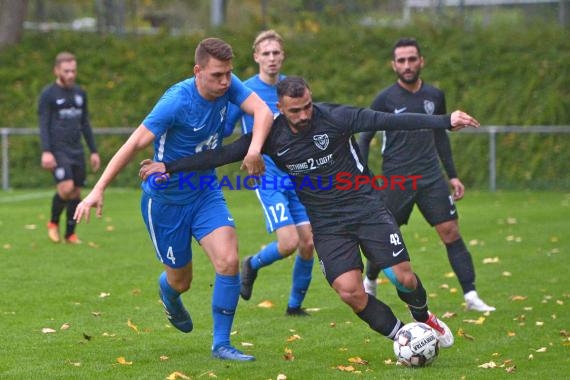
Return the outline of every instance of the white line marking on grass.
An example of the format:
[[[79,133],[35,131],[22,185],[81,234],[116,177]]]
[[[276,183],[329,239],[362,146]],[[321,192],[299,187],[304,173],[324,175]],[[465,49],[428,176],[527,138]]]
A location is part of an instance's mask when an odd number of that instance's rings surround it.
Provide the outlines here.
[[[52,190],[48,192],[38,192],[23,194],[12,195],[6,196],[0,196],[0,203],[9,203],[18,202],[36,199],[48,198],[53,196],[54,191]]]

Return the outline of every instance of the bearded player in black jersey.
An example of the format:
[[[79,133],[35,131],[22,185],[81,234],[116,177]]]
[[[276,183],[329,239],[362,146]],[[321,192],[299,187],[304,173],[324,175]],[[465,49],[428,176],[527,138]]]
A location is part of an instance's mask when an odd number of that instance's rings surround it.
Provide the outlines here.
[[[362,160],[353,133],[399,128],[412,129],[418,126],[441,129],[458,129],[468,126],[479,126],[478,121],[460,110],[448,115],[433,116],[412,114],[400,115],[389,114],[366,109],[322,103],[313,104],[309,87],[301,77],[288,77],[277,83],[278,107],[281,113],[275,120],[262,151],[273,159],[277,166],[290,175],[301,202],[305,205],[312,225],[315,245],[323,273],[330,284],[344,302],[375,331],[392,340],[404,323],[396,317],[390,307],[375,297],[364,292],[362,281],[363,264],[360,252],[386,272],[397,289],[398,296],[407,304],[414,320],[428,324],[435,330],[442,348],[453,345],[453,334],[447,326],[428,310],[426,291],[418,277],[412,270],[408,253],[398,226],[390,212],[385,207],[372,175]],[[141,162],[140,176],[147,181],[163,181],[165,172],[169,174],[168,181],[180,181],[178,186],[184,186],[184,176],[192,175],[186,172],[215,167],[239,160],[246,154],[251,135],[245,135],[232,144],[169,163],[146,161]]]
[[[382,174],[387,177],[395,175],[422,177],[414,184],[408,181],[405,185],[405,190],[386,187],[384,191],[384,198],[387,208],[391,211],[399,225],[407,224],[414,205],[417,205],[427,222],[435,228],[446,247],[449,261],[461,285],[464,295],[466,309],[484,312],[496,309],[486,304],[478,295],[475,286],[475,271],[472,258],[459,232],[458,213],[454,202],[464,197],[464,186],[457,176],[453,160],[449,138],[445,130],[420,129],[418,130],[386,130],[383,135],[382,154]],[[380,92],[372,104],[371,108],[379,111],[397,114],[412,112],[439,115],[446,113],[445,95],[441,90],[423,82],[419,75],[425,62],[416,39],[404,38],[397,41],[392,50],[393,54],[392,67],[398,77],[397,82]],[[381,268],[367,261],[364,283],[365,291],[376,296],[377,279]],[[369,144],[376,132],[366,132],[359,135],[359,145],[364,159],[368,161]],[[449,184],[453,190],[451,195],[440,166],[440,159],[449,180]]]
[[[86,92],[76,84],[77,68],[77,62],[75,56],[68,52],[61,52],[56,56],[54,70],[56,81],[44,88],[39,98],[38,111],[42,153],[41,160],[42,168],[51,171],[56,183],[56,192],[52,200],[50,221],[47,226],[49,239],[56,243],[60,243],[59,219],[63,211],[67,209],[66,215],[67,219],[64,237],[66,243],[77,244],[81,243],[75,232],[76,223],[73,217],[77,206],[81,200],[80,190],[84,185],[86,177],[85,157],[81,138],[84,137],[91,153],[90,162],[93,171],[98,171],[100,164],[100,158],[96,148],[95,142],[89,120]]]

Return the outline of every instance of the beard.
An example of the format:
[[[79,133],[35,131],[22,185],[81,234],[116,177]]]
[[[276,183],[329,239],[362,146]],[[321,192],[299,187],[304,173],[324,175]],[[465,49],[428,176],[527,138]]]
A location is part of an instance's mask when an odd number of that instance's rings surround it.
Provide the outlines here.
[[[399,79],[404,83],[409,84],[413,84],[417,82],[419,78],[420,74],[420,73],[419,69],[418,71],[414,73],[410,72],[406,72],[398,75]],[[412,74],[411,76],[405,74]]]

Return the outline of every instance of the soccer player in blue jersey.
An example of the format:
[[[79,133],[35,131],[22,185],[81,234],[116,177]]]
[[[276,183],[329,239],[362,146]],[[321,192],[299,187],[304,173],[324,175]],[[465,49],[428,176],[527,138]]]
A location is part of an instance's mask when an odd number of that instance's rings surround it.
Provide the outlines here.
[[[242,263],[240,295],[247,301],[251,298],[254,283],[259,269],[290,256],[298,249],[298,254],[295,259],[292,277],[292,286],[285,315],[294,316],[305,316],[309,315],[301,306],[311,281],[312,275],[314,249],[311,226],[305,209],[292,187],[280,185],[280,179],[289,176],[279,169],[268,155],[263,155],[266,168],[265,178],[270,179],[265,186],[259,186],[255,191],[262,207],[265,218],[267,231],[276,234],[277,240],[268,244],[253,256],[246,257]],[[258,94],[267,104],[276,116],[279,114],[276,84],[285,77],[280,71],[285,57],[282,38],[275,30],[267,30],[258,34],[253,43],[253,57],[259,68],[259,73],[244,81],[244,84]],[[231,134],[237,121],[241,120],[241,131],[245,134],[252,132],[253,118],[238,107],[230,105],[225,134]]]
[[[198,183],[202,176],[215,177],[215,170],[205,170],[194,177],[182,188],[175,182],[164,188],[153,186],[153,182],[147,181],[142,184],[141,212],[158,258],[163,263],[165,271],[159,276],[159,294],[170,322],[179,330],[187,333],[193,329],[193,323],[189,313],[183,304],[180,295],[189,290],[192,279],[192,262],[191,239],[195,238],[207,254],[215,270],[215,276],[212,300],[213,330],[212,356],[219,359],[243,361],[253,361],[255,357],[242,353],[230,344],[230,335],[240,291],[239,262],[234,221],[228,209],[222,192],[216,182],[205,188]],[[253,139],[242,165],[252,175],[259,175],[265,170],[260,152],[274,118],[267,105],[232,73],[232,47],[218,38],[206,38],[199,43],[195,52],[194,76],[174,85],[167,90],[144,120],[113,157],[91,192],[78,206],[75,215],[76,220],[89,220],[90,208],[95,207],[98,217],[102,214],[104,190],[121,170],[129,163],[138,151],[153,143],[155,160],[159,161],[175,159],[218,147],[221,143],[228,104],[232,103],[253,116]]]
[[[454,201],[460,200],[464,195],[464,186],[458,177],[453,160],[450,142],[446,132],[442,130],[419,129],[421,130],[396,130],[384,131],[382,150],[382,173],[388,177],[395,175],[403,176],[422,175],[415,188],[409,183],[405,184],[406,190],[385,188],[384,193],[386,206],[394,215],[399,225],[407,224],[413,208],[417,205],[423,216],[435,229],[446,247],[448,259],[461,285],[467,309],[484,312],[496,310],[480,299],[475,286],[475,269],[471,255],[465,244],[459,231],[458,214]],[[402,38],[393,47],[392,67],[398,78],[394,84],[380,92],[372,104],[371,109],[397,114],[413,112],[439,115],[446,113],[445,97],[443,91],[424,82],[419,76],[425,63],[416,39]],[[376,282],[380,269],[368,261],[364,282],[365,290],[371,294],[376,295]],[[359,146],[365,160],[368,160],[369,145],[376,132],[366,132],[359,135]],[[449,182],[448,186],[441,170],[440,161],[445,169]],[[449,185],[454,189],[450,196]]]

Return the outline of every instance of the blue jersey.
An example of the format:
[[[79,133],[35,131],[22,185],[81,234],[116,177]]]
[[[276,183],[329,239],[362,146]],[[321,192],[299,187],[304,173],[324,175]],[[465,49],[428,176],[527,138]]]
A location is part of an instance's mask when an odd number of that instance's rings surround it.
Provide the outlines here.
[[[204,150],[215,149],[221,145],[225,121],[229,104],[241,105],[252,92],[249,88],[244,85],[238,77],[232,74],[231,84],[227,92],[222,96],[212,101],[206,100],[199,94],[194,77],[180,82],[169,88],[164,94],[144,120],[142,124],[156,136],[154,143],[154,161],[166,162],[193,155]],[[194,202],[203,191],[218,187],[214,169],[195,173],[180,173],[171,177],[167,185],[158,187],[152,180],[143,182],[142,187],[144,191],[152,197],[169,203],[184,204]]]
[[[242,82],[242,83],[255,92],[269,107],[276,118],[280,113],[277,107],[278,99],[277,93],[275,85],[268,84],[262,81],[258,74]],[[230,106],[228,117],[225,128],[224,135],[227,136],[231,133],[237,121],[241,120],[241,129],[243,134],[251,133],[253,128],[253,117],[245,113],[238,107],[234,106]],[[287,176],[287,174],[277,168],[269,156],[264,155],[264,159],[266,167],[266,171],[265,175],[279,177]],[[286,75],[280,75],[279,80],[285,79]]]

